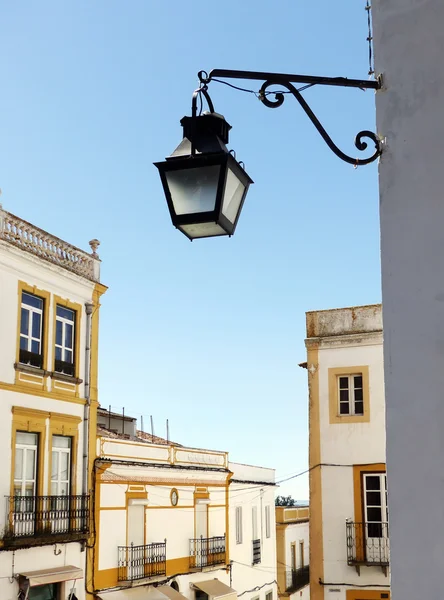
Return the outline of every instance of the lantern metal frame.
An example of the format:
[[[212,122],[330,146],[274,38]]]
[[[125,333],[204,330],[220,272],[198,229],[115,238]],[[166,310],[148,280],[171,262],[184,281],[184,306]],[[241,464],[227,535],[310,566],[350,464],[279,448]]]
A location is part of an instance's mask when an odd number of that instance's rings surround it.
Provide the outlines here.
[[[279,108],[284,102],[286,93],[290,93],[297,101],[328,146],[340,159],[356,167],[369,164],[377,160],[382,153],[382,140],[374,133],[368,130],[360,131],[355,138],[355,146],[360,151],[365,151],[368,145],[364,138],[371,140],[375,146],[375,152],[368,158],[355,158],[346,154],[336,145],[302,95],[300,90],[295,87],[294,83],[303,84],[307,87],[318,85],[353,88],[364,90],[370,89],[377,90],[382,89],[383,84],[381,75],[374,80],[349,79],[344,77],[325,77],[277,73],[220,69],[212,69],[209,74],[205,71],[199,71],[198,76],[201,85],[201,89],[205,88],[205,96],[209,97],[207,92],[208,84],[212,81],[219,81],[226,84],[225,79],[264,81],[257,95],[260,101],[268,108]],[[270,86],[281,86],[284,90],[270,90]],[[274,100],[270,100],[269,96],[274,94]]]

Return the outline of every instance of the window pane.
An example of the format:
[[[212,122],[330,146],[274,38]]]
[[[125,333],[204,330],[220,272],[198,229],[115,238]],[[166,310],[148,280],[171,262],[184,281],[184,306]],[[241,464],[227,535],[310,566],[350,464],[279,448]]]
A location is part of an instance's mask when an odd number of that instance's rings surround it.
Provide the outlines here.
[[[375,492],[367,492],[366,495],[366,502],[368,506],[380,506],[381,504],[381,496],[380,492],[379,492],[373,491]]]
[[[366,476],[365,480],[366,482],[366,490],[375,490],[380,491],[380,477],[377,475],[373,476]]]
[[[356,401],[363,401],[363,390],[361,389],[355,389],[354,396]]]
[[[362,415],[364,414],[363,403],[364,402],[355,402],[355,414],[358,415]]]
[[[71,350],[65,350],[64,355],[64,361],[72,364],[73,362],[73,355]]]
[[[59,495],[63,495],[67,496],[68,494],[68,484],[65,480],[65,482],[59,484],[58,496]],[[63,502],[65,505],[67,501],[65,500]],[[65,509],[67,508],[66,506]]]
[[[51,487],[51,495],[57,495],[57,482],[53,481],[52,480]]]
[[[340,414],[349,414],[349,404],[347,403],[340,403]]]
[[[368,523],[367,530],[367,536],[370,538],[379,538],[383,537],[382,534],[382,525],[379,523]]]
[[[22,303],[33,307],[42,310],[43,308],[43,300],[37,297],[27,293],[23,292],[22,295]]]
[[[36,446],[38,441],[38,434],[32,433],[21,432],[17,432],[16,435],[16,444],[27,445]]]
[[[64,452],[60,454],[60,461],[61,465],[60,478],[61,481],[66,481],[68,478],[69,461],[69,457],[68,453]]]
[[[20,349],[27,350],[28,348],[28,338],[21,336],[20,339]]]
[[[21,310],[21,327],[20,332],[25,335],[28,335],[29,317],[29,311],[26,309],[22,307]]]
[[[357,388],[362,388],[362,375],[358,375],[360,376],[354,376],[354,387]]]
[[[56,347],[55,350],[55,356],[56,360],[62,360],[62,349],[60,347]]]
[[[16,449],[15,458],[15,468],[14,479],[17,480],[21,480],[22,478],[23,453],[23,449],[19,448]]]
[[[35,459],[36,451],[31,449],[27,449],[25,455],[26,465],[25,463],[26,480],[34,480],[35,476]]]
[[[62,345],[62,340],[63,324],[61,321],[57,320],[56,321],[56,344],[58,345]]]
[[[51,479],[54,480],[58,479],[58,456],[59,456],[58,452],[52,452],[52,462],[51,475]]]
[[[339,377],[339,388],[342,389],[348,389],[348,377]]]
[[[57,316],[58,316],[71,321],[74,321],[74,311],[71,310],[58,305],[57,306],[56,312]]]
[[[53,436],[52,441],[53,439],[52,444],[53,448],[70,448],[71,446],[71,438],[67,436]]]
[[[367,508],[367,521],[372,522],[381,522],[382,520],[382,515],[381,508],[377,507]]]
[[[31,342],[31,352],[35,354],[40,354],[40,342],[33,340]]]
[[[340,402],[348,402],[349,400],[349,393],[348,389],[341,389],[340,392]]]
[[[41,315],[38,313],[33,313],[32,322],[32,337],[36,338],[40,340],[41,324]]]
[[[68,348],[72,349],[73,345],[73,326],[69,324],[65,324],[65,347]]]

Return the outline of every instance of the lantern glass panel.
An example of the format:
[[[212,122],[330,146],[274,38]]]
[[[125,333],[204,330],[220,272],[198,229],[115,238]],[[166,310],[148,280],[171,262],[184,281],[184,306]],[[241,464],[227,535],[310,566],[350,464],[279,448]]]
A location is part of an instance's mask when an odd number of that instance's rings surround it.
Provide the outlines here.
[[[220,165],[199,167],[175,170],[166,172],[166,177],[172,201],[176,215],[182,215],[214,211],[215,207],[220,171]]]
[[[225,189],[222,207],[222,212],[229,221],[234,224],[236,220],[245,190],[245,186],[229,167],[227,170]]]
[[[221,226],[214,222],[208,222],[206,223],[201,223],[182,225],[181,224],[179,228],[188,236],[193,239],[197,238],[219,236],[223,235],[227,235],[227,233]]]

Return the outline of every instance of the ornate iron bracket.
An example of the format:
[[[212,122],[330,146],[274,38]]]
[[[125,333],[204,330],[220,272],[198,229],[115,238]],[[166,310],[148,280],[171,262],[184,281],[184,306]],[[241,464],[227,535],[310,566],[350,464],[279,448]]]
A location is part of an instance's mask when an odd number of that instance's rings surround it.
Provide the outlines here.
[[[264,81],[257,96],[266,107],[277,108],[283,104],[285,99],[284,92],[267,90],[271,87],[276,85],[284,87],[287,91],[293,95],[328,146],[340,159],[355,166],[366,165],[376,160],[382,153],[382,142],[376,134],[368,130],[360,131],[355,137],[355,146],[360,151],[365,151],[369,144],[363,139],[367,138],[375,144],[375,152],[369,157],[364,159],[354,158],[341,151],[328,134],[300,92],[293,84],[298,83],[310,86],[321,85],[358,88],[363,90],[370,89],[379,90],[382,86],[381,79],[373,80],[358,80],[339,77],[335,78],[261,72],[214,69],[208,74],[204,71],[200,71],[198,75],[201,87],[193,93],[193,114],[196,115],[197,96],[202,93],[207,101],[211,113],[215,111],[207,90],[208,85],[212,80],[223,79],[239,79]],[[274,94],[274,100],[269,99],[270,94]]]

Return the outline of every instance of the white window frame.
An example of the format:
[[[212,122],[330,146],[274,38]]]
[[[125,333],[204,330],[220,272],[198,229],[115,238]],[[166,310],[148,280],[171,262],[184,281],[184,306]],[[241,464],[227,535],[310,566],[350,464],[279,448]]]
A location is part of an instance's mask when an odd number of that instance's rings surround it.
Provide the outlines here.
[[[75,342],[76,328],[76,312],[72,309],[65,307],[62,305],[56,304],[56,329],[57,327],[57,322],[62,323],[62,343],[57,345],[56,338],[56,332],[54,333],[55,337],[55,348],[59,348],[61,351],[61,361],[74,365]],[[72,326],[72,347],[70,348],[66,346],[66,333],[67,325]],[[59,307],[72,313],[74,318],[71,320],[61,316],[57,314],[57,310]],[[65,352],[67,351],[71,352],[72,360],[70,361],[65,360]]]
[[[70,495],[71,477],[71,467],[72,445],[72,437],[66,436],[52,435],[52,467],[54,462],[54,453],[58,454],[57,469],[57,476],[54,480],[51,473],[51,495],[58,496],[64,495],[68,496]],[[61,479],[61,463],[62,465],[61,456],[63,455],[68,455],[68,462],[67,460],[68,468],[67,479]],[[62,437],[70,440],[69,447],[60,447],[54,446],[54,438],[62,438]],[[60,493],[60,486],[67,483],[67,494]],[[57,486],[56,494],[52,492],[52,487],[55,482]]]
[[[265,532],[266,538],[270,538],[271,536],[271,526],[270,515],[271,511],[270,509],[270,505],[266,505],[265,508]]]
[[[235,509],[235,513],[236,535],[236,544],[242,544],[243,542],[243,534],[242,513],[242,507],[240,506],[236,506]]]
[[[363,484],[364,506],[364,521],[366,525],[369,523],[388,523],[388,508],[387,485],[387,478],[385,472],[377,472],[373,473],[363,473]],[[367,491],[371,492],[373,490],[367,490],[367,484],[366,482],[368,477],[379,477],[380,481],[380,485],[381,505],[369,505],[367,502]],[[376,508],[376,507],[380,508],[382,520],[380,522],[376,521],[368,521],[368,508]]]
[[[26,351],[32,352],[32,342],[38,342],[40,351],[39,353],[33,353],[41,356],[43,352],[43,322],[44,300],[38,296],[22,290],[21,301],[20,328],[20,349],[22,339],[26,340]],[[28,334],[23,334],[21,331],[21,322],[23,311],[24,310],[28,311],[29,315],[28,322]],[[40,309],[25,303],[24,301],[24,295],[25,295],[38,299],[42,304],[42,308]],[[34,315],[40,315],[40,329],[38,338],[32,335]]]
[[[26,496],[26,483],[32,483],[33,488],[31,496],[36,496],[37,482],[38,456],[38,440],[39,442],[38,434],[29,431],[29,435],[37,436],[35,444],[28,444],[15,442],[16,456],[19,449],[23,451],[23,458],[21,468],[21,475],[20,479],[16,479],[15,464],[14,467],[14,495]],[[34,475],[33,479],[26,479],[26,472],[27,456],[29,451],[34,451]],[[20,486],[20,493],[16,494],[15,489]],[[28,432],[17,432],[21,434],[27,434]]]
[[[363,416],[365,411],[364,400],[364,382],[363,373],[357,372],[354,373],[337,375],[338,415],[342,417],[353,416]],[[348,401],[349,413],[341,413],[341,404],[345,404],[345,402],[341,402],[341,390],[348,389]],[[356,412],[355,390],[362,390],[362,400],[356,401],[362,403],[362,412]],[[341,388],[340,385],[341,379],[348,379],[348,388]],[[354,379],[356,377],[361,377],[361,387],[356,387]]]

